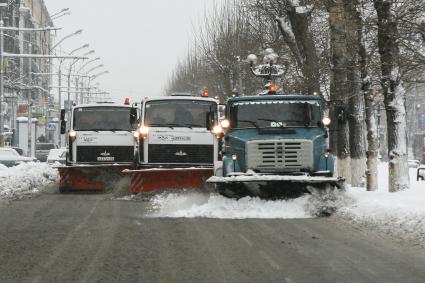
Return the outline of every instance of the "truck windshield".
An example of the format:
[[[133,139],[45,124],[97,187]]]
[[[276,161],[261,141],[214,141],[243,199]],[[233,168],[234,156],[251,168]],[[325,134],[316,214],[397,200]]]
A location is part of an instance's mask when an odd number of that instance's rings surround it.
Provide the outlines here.
[[[188,128],[196,127],[207,128],[207,116],[210,111],[216,111],[217,106],[214,102],[191,100],[162,100],[160,101],[151,101],[146,103],[145,110],[145,124],[149,126],[180,127],[190,127]]]
[[[73,122],[73,129],[77,131],[131,131],[131,127],[129,119],[130,115],[130,108],[126,107],[84,107],[80,108],[76,108],[74,111]]]
[[[313,102],[298,101],[294,102],[284,101],[246,101],[241,102],[236,102],[231,105],[230,112],[230,120],[233,128],[262,128],[301,127],[317,127],[321,117],[321,115],[319,103]]]

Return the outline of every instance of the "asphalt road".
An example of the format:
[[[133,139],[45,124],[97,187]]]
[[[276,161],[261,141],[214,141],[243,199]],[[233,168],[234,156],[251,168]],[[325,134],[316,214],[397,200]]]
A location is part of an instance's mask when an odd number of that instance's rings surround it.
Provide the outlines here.
[[[405,243],[398,243],[389,238],[355,228],[332,218],[293,220],[220,220],[198,219],[155,219],[145,217],[150,205],[147,201],[126,201],[112,200],[110,195],[102,194],[80,195],[76,194],[60,195],[54,189],[35,198],[0,204],[0,282],[425,282],[425,250]]]

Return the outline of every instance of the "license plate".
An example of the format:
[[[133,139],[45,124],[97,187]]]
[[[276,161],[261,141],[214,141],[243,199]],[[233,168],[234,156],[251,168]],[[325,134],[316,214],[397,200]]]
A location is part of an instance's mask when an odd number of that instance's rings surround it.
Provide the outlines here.
[[[114,161],[115,159],[115,157],[99,157],[98,156],[97,161]]]

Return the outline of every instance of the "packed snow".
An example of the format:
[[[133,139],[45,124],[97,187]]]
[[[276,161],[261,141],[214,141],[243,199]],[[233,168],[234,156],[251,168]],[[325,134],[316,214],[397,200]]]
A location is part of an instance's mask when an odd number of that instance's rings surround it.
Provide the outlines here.
[[[410,189],[395,193],[388,193],[388,165],[382,162],[379,166],[379,185],[378,183],[379,190],[374,192],[368,192],[361,188],[349,188],[346,193],[347,197],[355,200],[349,205],[340,205],[335,217],[340,217],[356,224],[379,230],[387,234],[414,241],[425,245],[425,181],[417,181],[416,178],[417,169],[410,169]]]
[[[331,209],[334,219],[346,221],[385,233],[405,239],[412,240],[416,243],[425,244],[425,181],[416,181],[416,175],[417,169],[410,169],[410,175],[411,189],[395,193],[388,193],[388,164],[382,162],[379,166],[379,190],[374,192],[368,192],[363,188],[347,188],[346,193],[334,194],[324,202],[323,198],[313,195],[291,200],[270,201],[247,197],[238,200],[230,199],[214,194],[205,194],[194,192],[177,193],[173,192],[159,194],[150,199],[152,210],[148,217],[193,218],[198,217],[224,219],[246,219],[250,218],[263,219],[276,219],[311,218],[320,215],[321,209]]]
[[[45,163],[24,163],[14,167],[7,167],[0,164],[0,199],[9,199],[20,198],[24,196],[36,194],[38,193],[48,185],[53,182],[57,182],[59,178],[58,171]]]
[[[205,194],[195,191],[182,193],[164,193],[154,196],[151,201],[153,210],[149,217],[189,218],[201,217],[206,218],[229,219],[237,219],[256,218],[260,219],[271,218],[311,218],[312,216],[307,209],[309,202],[309,196],[306,196],[292,200],[271,201],[263,200],[256,198],[246,197],[238,200],[234,199],[229,199],[219,195],[213,194]]]

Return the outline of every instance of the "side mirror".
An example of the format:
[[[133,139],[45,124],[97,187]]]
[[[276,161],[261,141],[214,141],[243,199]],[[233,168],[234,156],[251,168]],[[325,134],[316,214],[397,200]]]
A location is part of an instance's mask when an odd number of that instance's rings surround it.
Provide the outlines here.
[[[66,121],[62,120],[61,123],[61,134],[65,134],[66,132]]]
[[[60,116],[60,120],[63,121],[65,120],[65,116],[66,112],[65,109],[61,109]]]
[[[215,113],[213,112],[208,112],[206,115],[206,120],[207,130],[212,130],[213,126],[214,128],[215,122]]]
[[[135,129],[138,127],[138,109],[136,108],[131,108],[130,111],[130,123],[132,128]]]
[[[226,118],[226,112],[227,106],[225,104],[221,104],[218,106],[219,120],[222,120]]]

